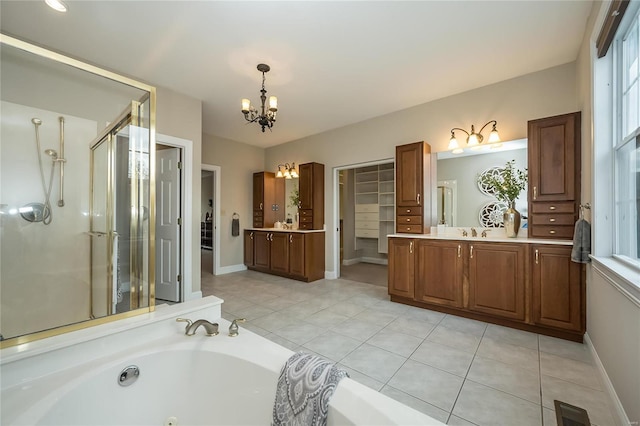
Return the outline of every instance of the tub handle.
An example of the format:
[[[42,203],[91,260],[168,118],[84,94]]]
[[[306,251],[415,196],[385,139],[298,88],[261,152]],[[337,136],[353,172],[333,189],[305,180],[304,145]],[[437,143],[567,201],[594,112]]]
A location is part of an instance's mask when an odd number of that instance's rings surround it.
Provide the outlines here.
[[[230,337],[234,337],[238,336],[239,332],[238,322],[244,322],[247,320],[244,318],[239,318],[233,320],[229,328],[229,335]]]
[[[185,327],[185,333],[187,333],[189,329],[193,322],[189,319],[183,318],[176,318],[176,322],[186,322],[187,324]]]

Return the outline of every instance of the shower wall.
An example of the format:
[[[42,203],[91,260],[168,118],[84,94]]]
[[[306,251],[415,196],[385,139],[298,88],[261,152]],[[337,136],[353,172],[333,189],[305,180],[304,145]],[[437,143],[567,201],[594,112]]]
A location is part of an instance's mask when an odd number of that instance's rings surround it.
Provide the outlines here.
[[[89,230],[90,168],[90,144],[97,134],[98,122],[55,112],[2,101],[0,119],[0,243],[0,333],[7,338],[89,319],[90,312],[90,238],[85,232]],[[64,207],[58,207],[59,187],[59,165],[54,173],[51,196],[52,220],[48,227],[41,222],[31,223],[23,219],[16,210],[31,202],[44,203],[44,197],[39,170],[34,127],[30,119],[36,117],[42,120],[40,131],[41,150],[52,149],[59,151],[59,119],[62,114],[65,119],[65,158]],[[42,152],[43,170],[48,185],[51,169],[51,159]]]

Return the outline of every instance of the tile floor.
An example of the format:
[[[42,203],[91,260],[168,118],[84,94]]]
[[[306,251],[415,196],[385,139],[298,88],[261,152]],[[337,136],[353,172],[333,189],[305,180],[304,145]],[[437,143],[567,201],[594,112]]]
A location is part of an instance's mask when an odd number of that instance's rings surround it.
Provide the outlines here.
[[[615,424],[605,393],[588,348],[584,345],[391,302],[384,287],[342,279],[305,283],[251,271],[215,276],[202,272],[202,295],[215,295],[224,299],[223,317],[230,320],[242,316],[248,320],[242,326],[292,350],[316,353],[335,362],[349,373],[351,378],[450,425],[556,425],[553,400],[558,399],[586,409],[592,424],[606,426]]]

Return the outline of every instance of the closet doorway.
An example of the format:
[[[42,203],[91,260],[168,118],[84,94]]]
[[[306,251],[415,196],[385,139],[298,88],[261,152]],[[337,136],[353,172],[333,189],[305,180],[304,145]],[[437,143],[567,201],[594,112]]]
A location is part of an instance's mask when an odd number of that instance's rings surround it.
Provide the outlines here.
[[[216,166],[203,164],[201,168],[201,201],[200,224],[200,245],[201,267],[201,275],[202,279],[219,274],[220,244],[219,232],[220,226],[220,167]]]
[[[336,239],[335,255],[336,277],[383,286],[387,286],[387,235],[395,233],[395,171],[393,158],[373,162],[350,165],[334,169],[334,182],[336,182],[334,197],[336,201],[335,222],[340,224],[338,228],[339,235]]]

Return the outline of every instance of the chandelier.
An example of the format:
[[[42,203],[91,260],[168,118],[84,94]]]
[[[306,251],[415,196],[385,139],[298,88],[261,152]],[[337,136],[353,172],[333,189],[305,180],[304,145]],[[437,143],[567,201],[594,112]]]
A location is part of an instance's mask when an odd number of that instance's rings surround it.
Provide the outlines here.
[[[265,132],[265,128],[269,128],[271,130],[276,120],[277,106],[277,96],[270,96],[268,109],[265,109],[266,95],[267,92],[265,88],[265,74],[271,70],[268,64],[258,64],[257,67],[258,71],[262,72],[262,87],[260,91],[261,107],[260,114],[256,108],[252,106],[249,99],[242,99],[242,112],[245,118],[249,122],[257,122],[262,128],[262,132]]]
[[[284,163],[286,164],[282,164],[278,165],[278,171],[276,174],[276,178],[283,178],[287,179],[298,178],[299,176],[295,168],[295,163],[292,163],[290,166],[289,163]],[[283,171],[282,169],[284,169],[284,173]]]
[[[492,124],[493,126],[488,139],[488,143],[493,143],[500,142],[500,137],[496,128],[497,124],[497,120],[491,120],[482,126],[479,132],[475,132],[474,125],[471,125],[471,132],[467,132],[466,130],[459,128],[451,128],[451,136],[448,147],[454,154],[462,153],[463,151],[456,138],[454,132],[457,130],[464,132],[468,135],[466,141],[468,147],[472,149],[478,148],[484,139],[482,132],[488,124]]]

